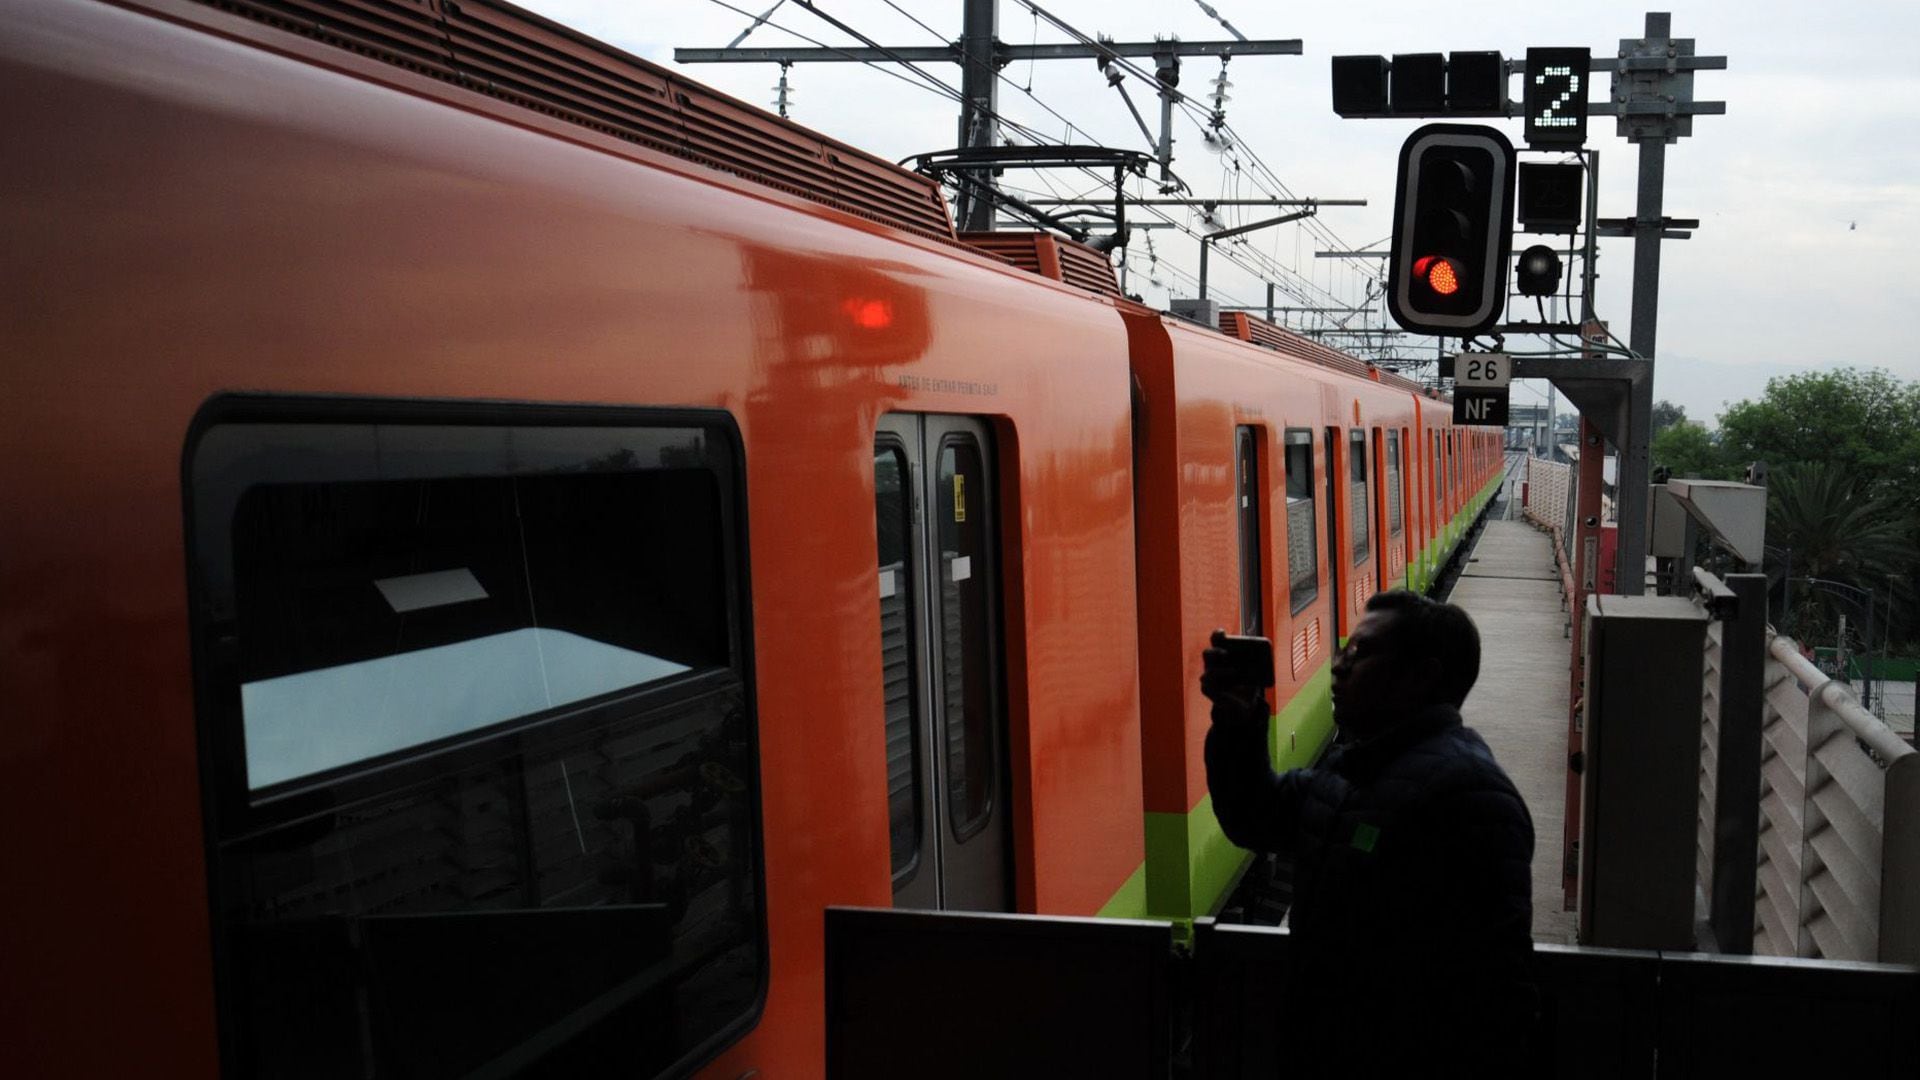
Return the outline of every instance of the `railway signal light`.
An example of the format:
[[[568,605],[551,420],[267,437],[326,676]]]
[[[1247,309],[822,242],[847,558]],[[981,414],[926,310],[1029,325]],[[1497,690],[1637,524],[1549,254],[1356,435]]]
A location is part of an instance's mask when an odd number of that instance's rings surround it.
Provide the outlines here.
[[[1343,116],[1384,115],[1388,113],[1388,90],[1390,65],[1383,55],[1335,56],[1331,61],[1333,106],[1336,113]]]
[[[1335,56],[1331,63],[1333,110],[1344,117],[1506,116],[1507,107],[1507,66],[1503,55],[1496,51],[1458,51],[1446,54],[1428,53],[1397,54],[1390,59],[1380,55]]]
[[[1441,53],[1420,53],[1416,54],[1396,54],[1393,58],[1390,76],[1390,103],[1393,112],[1404,115],[1436,114],[1444,108],[1446,97],[1446,59]]]
[[[1553,295],[1558,289],[1562,274],[1562,264],[1556,252],[1548,245],[1533,245],[1524,250],[1517,259],[1516,286],[1521,295],[1540,297]]]
[[[1514,150],[1504,135],[1490,127],[1432,123],[1413,132],[1400,153],[1388,281],[1388,310],[1403,328],[1416,333],[1466,337],[1482,332],[1496,323],[1505,301],[1514,186]]]
[[[1523,163],[1518,166],[1517,216],[1521,229],[1532,232],[1576,232],[1581,221],[1584,169],[1580,164]]]

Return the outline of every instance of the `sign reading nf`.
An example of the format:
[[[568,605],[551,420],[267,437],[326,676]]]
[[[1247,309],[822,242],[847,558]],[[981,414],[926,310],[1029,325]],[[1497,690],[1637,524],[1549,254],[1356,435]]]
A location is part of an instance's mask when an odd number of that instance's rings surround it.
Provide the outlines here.
[[[1512,377],[1511,358],[1505,354],[1497,352],[1467,352],[1456,355],[1454,369],[1453,422],[1465,425],[1506,426],[1508,421],[1509,387]]]
[[[1509,390],[1505,388],[1497,389],[1485,389],[1456,387],[1453,397],[1453,420],[1455,424],[1504,427],[1508,424],[1509,406]]]

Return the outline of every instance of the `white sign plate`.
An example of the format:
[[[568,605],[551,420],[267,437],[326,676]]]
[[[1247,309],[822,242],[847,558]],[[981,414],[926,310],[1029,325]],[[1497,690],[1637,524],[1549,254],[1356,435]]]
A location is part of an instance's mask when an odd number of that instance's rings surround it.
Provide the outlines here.
[[[1511,358],[1504,353],[1492,352],[1469,352],[1456,355],[1454,373],[1455,385],[1459,387],[1502,388],[1509,386],[1511,379]]]

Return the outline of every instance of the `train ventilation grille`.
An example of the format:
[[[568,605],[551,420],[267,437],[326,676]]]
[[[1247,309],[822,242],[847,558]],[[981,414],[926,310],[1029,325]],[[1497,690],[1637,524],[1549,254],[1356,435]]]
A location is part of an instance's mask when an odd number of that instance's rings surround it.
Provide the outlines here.
[[[1121,296],[1114,271],[1104,254],[1090,247],[1043,232],[964,232],[957,235],[963,244],[1002,259],[1026,271],[1092,292],[1117,298]]]
[[[1399,389],[1415,393],[1425,393],[1425,388],[1421,384],[1389,371],[1384,371],[1361,359],[1329,347],[1288,329],[1246,312],[1221,312],[1219,330],[1228,335]]]
[[[787,192],[877,222],[951,242],[954,230],[939,188],[931,180],[711,90],[548,20],[495,0],[201,0],[212,6]]]
[[[1291,667],[1293,679],[1297,682],[1303,679],[1310,668],[1311,662],[1319,655],[1321,640],[1321,626],[1318,616],[1308,619],[1305,625],[1294,633],[1291,652]]]

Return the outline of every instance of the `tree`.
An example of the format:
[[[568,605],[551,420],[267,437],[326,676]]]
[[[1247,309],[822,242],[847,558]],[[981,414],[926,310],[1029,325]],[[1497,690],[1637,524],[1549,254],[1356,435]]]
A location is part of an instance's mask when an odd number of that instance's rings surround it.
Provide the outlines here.
[[[1734,469],[1726,462],[1720,445],[1702,424],[1682,419],[1654,435],[1651,451],[1654,466],[1669,469],[1673,476],[1683,478],[1726,479]]]
[[[1767,543],[1790,551],[1792,576],[1822,578],[1854,586],[1878,597],[1893,597],[1902,602],[1880,606],[1881,632],[1905,633],[1912,619],[1911,570],[1915,561],[1912,512],[1890,492],[1863,496],[1859,482],[1836,464],[1809,461],[1775,473],[1768,494]],[[1795,590],[1800,598],[1789,618],[1797,634],[1826,633],[1836,611],[1830,594]]]
[[[1663,400],[1654,403],[1651,415],[1651,433],[1657,439],[1662,432],[1676,424],[1688,422],[1684,407]]]
[[[1883,370],[1838,369],[1770,379],[1761,400],[1736,403],[1720,416],[1720,444],[1728,463],[1764,460],[1778,469],[1810,463],[1824,463],[1840,470],[1865,495],[1893,489],[1910,501],[1920,478],[1920,384],[1902,383]]]
[[[1795,574],[1830,578],[1865,587],[1901,570],[1913,556],[1910,519],[1890,495],[1863,496],[1855,479],[1831,463],[1809,461],[1774,474],[1768,494],[1768,542],[1792,549]]]

